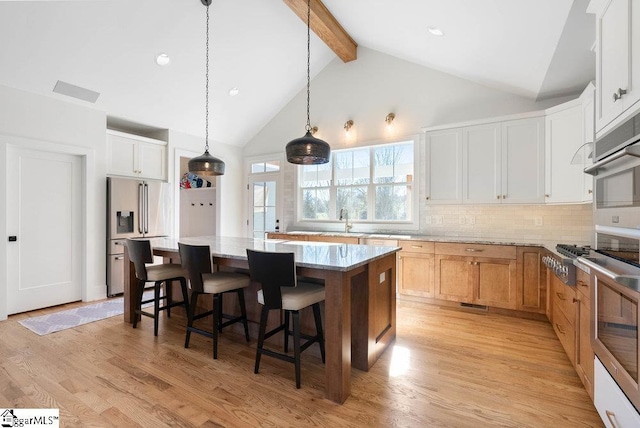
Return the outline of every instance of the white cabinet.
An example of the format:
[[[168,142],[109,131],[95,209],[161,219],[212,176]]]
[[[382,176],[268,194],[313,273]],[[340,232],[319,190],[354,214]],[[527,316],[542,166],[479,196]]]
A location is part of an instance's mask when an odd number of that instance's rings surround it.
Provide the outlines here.
[[[592,0],[587,11],[596,14],[596,128],[599,132],[626,111],[640,99],[640,7],[632,0]]]
[[[636,428],[640,426],[640,415],[607,371],[598,358],[595,358],[594,371],[594,404],[598,412],[606,427],[611,428]]]
[[[426,162],[425,174],[425,200],[431,204],[453,204],[462,202],[462,128],[455,128],[439,131],[427,132],[425,136],[424,152],[422,158]]]
[[[544,119],[540,117],[529,118],[465,127],[463,131],[463,203],[536,203],[544,201]]]
[[[166,157],[166,142],[151,139],[144,137],[124,133],[117,131],[107,130],[107,174],[140,178],[166,180],[167,176]]]

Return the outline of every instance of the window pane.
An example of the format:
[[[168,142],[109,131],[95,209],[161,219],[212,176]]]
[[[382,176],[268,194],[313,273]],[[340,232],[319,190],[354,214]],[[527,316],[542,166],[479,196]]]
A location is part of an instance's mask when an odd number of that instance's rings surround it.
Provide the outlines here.
[[[368,216],[367,207],[367,187],[346,187],[337,189],[336,214],[336,219],[339,219],[341,209],[347,209],[348,211],[349,219],[363,220],[367,220]]]
[[[253,225],[254,231],[263,231],[265,230],[264,223],[264,213],[262,208],[258,209],[254,207],[253,220]]]
[[[305,189],[303,192],[303,219],[312,219],[325,220],[329,218],[329,196],[330,194],[329,189],[323,188],[325,189]]]
[[[329,186],[331,183],[331,171],[332,173],[331,161],[325,164],[315,165],[302,165],[302,180],[301,187],[318,187]]]
[[[407,182],[412,180],[413,172],[413,143],[406,144],[390,145],[375,148],[374,153],[374,182],[379,183]]]
[[[269,231],[274,231],[275,229],[276,213],[276,208],[274,207],[267,207],[265,211],[266,211],[265,219],[264,230]]]
[[[410,190],[409,186],[398,185],[394,186],[376,186],[375,217],[376,220],[409,220],[408,215],[411,205]]]
[[[364,184],[369,184],[370,168],[370,161],[369,148],[364,149],[344,150],[335,152],[334,156],[335,170],[335,180],[337,185]]]
[[[254,173],[258,173],[265,172],[265,166],[264,162],[259,162],[261,163],[252,163],[251,168],[251,172]]]
[[[269,206],[274,207],[276,204],[276,182],[274,181],[268,181],[264,183],[265,185],[265,198],[264,202],[265,206]]]
[[[253,199],[253,203],[254,207],[263,207],[264,205],[265,197],[265,190],[264,183],[260,182],[261,183],[254,183],[253,186],[253,192],[254,194]]]
[[[280,170],[280,161],[269,161],[265,163],[265,171],[268,172],[276,172]]]

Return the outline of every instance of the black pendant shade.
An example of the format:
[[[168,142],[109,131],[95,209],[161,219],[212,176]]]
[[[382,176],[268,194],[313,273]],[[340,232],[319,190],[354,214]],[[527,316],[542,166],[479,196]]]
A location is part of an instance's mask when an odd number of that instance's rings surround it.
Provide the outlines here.
[[[207,149],[203,154],[189,160],[188,165],[188,170],[193,173],[200,176],[214,176],[223,175],[225,172],[225,163],[221,160],[211,155]]]
[[[327,163],[330,159],[330,147],[328,143],[315,137],[308,131],[305,136],[290,141],[286,146],[286,151],[287,161],[294,164],[310,165]]]

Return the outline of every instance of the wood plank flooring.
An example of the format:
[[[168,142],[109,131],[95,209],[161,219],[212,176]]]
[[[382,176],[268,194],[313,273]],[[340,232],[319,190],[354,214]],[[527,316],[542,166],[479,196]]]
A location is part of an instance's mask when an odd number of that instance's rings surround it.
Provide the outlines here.
[[[178,312],[161,318],[159,337],[153,338],[153,320],[145,318],[135,330],[119,316],[41,337],[18,324],[20,319],[72,307],[77,304],[12,316],[0,324],[0,408],[59,408],[62,427],[159,427],[163,426],[196,427],[310,426],[321,427],[488,427],[599,427],[603,425],[549,323],[483,313],[469,312],[399,300],[397,310],[398,329],[396,341],[369,372],[352,371],[352,396],[342,406],[324,399],[324,371],[316,344],[302,355],[302,389],[296,391],[293,365],[263,356],[260,374],[254,374],[255,340],[248,344],[240,334],[225,331],[220,338],[218,360],[212,360],[211,340],[199,335],[192,335],[190,349],[183,349],[185,319]]]

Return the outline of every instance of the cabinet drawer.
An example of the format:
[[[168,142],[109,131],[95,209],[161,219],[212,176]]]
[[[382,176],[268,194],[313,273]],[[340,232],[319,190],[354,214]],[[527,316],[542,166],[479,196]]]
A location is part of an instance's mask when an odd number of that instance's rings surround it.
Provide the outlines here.
[[[575,326],[576,314],[575,290],[559,281],[558,279],[554,278],[552,292],[553,307],[562,311],[566,318],[571,322],[572,326]],[[555,310],[554,315],[555,317]]]
[[[583,296],[580,298],[590,300],[590,275],[580,269],[576,269],[576,288]]]
[[[594,382],[594,404],[598,412],[606,427],[629,428],[640,426],[640,415],[607,371],[598,358],[595,359]]]
[[[557,305],[553,305],[553,328],[561,343],[572,365],[575,367],[576,355],[576,338],[574,324],[568,320],[564,313],[560,309]]]
[[[370,238],[362,238],[359,240],[360,244],[374,246],[388,246],[397,247],[398,245],[398,241],[393,239]]]
[[[291,240],[302,241],[307,241],[307,236],[305,235],[298,235],[282,233],[268,233],[267,235],[267,239]]]
[[[435,246],[434,242],[428,241],[398,240],[398,246],[402,247],[402,251],[408,252],[421,253],[428,253],[433,254]]]
[[[516,259],[516,247],[514,246],[475,244],[444,243],[438,242],[435,245],[435,252],[438,254],[454,255],[458,256],[475,257],[491,258]]]

